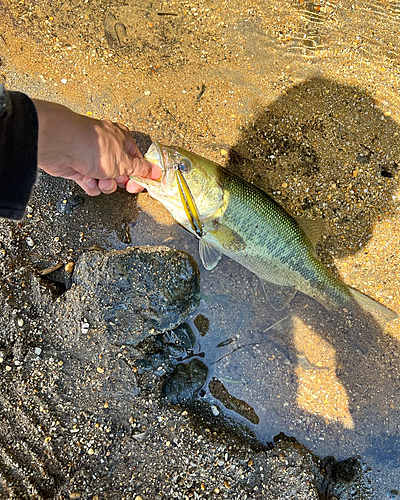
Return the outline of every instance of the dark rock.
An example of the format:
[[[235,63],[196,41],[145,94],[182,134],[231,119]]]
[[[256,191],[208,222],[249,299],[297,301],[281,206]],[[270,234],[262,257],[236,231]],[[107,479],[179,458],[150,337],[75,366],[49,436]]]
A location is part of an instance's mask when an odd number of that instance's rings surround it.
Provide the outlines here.
[[[361,163],[362,164],[366,164],[370,163],[371,159],[370,160],[370,155],[358,155],[356,158],[357,162]]]
[[[70,215],[85,202],[83,197],[79,195],[74,195],[76,196],[71,196],[67,197],[64,199],[59,200],[57,204],[57,209],[60,214]]]
[[[208,318],[201,314],[198,314],[194,320],[194,323],[197,328],[202,336],[206,334],[209,329],[209,325],[210,323]]]
[[[165,367],[169,367],[169,356],[165,353],[156,353],[154,354],[150,354],[142,358],[135,361],[135,365],[138,371],[139,376],[145,372],[153,372],[156,374],[161,371],[163,376],[165,373]]]
[[[175,404],[182,404],[191,402],[197,398],[199,392],[204,385],[206,381],[208,373],[208,368],[203,362],[197,359],[193,359],[188,363],[182,363],[177,365],[174,371],[165,384],[163,390],[164,394],[170,403]]]
[[[165,345],[170,356],[174,358],[183,358],[189,355],[195,346],[197,341],[196,336],[189,324],[186,322],[179,326],[175,329],[164,334],[163,341]]]

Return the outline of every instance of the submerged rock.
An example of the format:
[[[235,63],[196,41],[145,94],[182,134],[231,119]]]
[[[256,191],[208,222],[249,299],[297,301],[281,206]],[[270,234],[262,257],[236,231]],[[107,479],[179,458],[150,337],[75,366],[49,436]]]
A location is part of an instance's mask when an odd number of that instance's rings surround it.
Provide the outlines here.
[[[197,399],[198,394],[206,382],[208,373],[208,368],[203,362],[195,358],[190,361],[191,362],[178,364],[173,372],[166,382],[163,389],[164,394],[169,402],[173,404],[183,404],[191,402]]]
[[[171,331],[166,332],[163,337],[163,342],[170,356],[175,359],[183,359],[189,355],[190,355],[197,342],[196,336],[189,324],[186,322]]]
[[[164,332],[180,325],[199,303],[199,274],[197,266],[193,258],[184,252],[161,247],[134,247],[121,250],[102,251],[98,250],[85,253],[77,263],[73,281],[85,297],[90,309],[87,297],[89,293],[96,313],[96,320],[105,322],[111,340],[136,345],[144,340],[150,335]]]

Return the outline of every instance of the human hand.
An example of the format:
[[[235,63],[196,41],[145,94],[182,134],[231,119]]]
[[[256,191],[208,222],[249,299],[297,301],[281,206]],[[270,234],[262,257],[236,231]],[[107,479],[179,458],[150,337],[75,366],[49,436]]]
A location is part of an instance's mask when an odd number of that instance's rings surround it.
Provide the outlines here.
[[[140,192],[143,188],[130,179],[130,175],[151,178],[155,180],[161,177],[161,169],[143,158],[136,144],[127,127],[123,125],[106,120],[98,120],[76,113],[64,106],[51,102],[33,99],[38,114],[39,128],[38,159],[38,166],[51,175],[73,180],[85,190],[88,195],[95,196],[102,192],[108,194],[113,192],[119,187],[126,188],[130,193]]]

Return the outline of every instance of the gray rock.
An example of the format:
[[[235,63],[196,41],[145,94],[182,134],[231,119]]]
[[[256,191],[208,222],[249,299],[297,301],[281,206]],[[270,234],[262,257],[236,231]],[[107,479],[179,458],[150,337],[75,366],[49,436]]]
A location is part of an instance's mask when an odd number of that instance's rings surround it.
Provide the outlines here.
[[[122,250],[100,251],[91,251],[84,254],[77,263],[73,281],[78,290],[70,291],[74,294],[81,293],[83,297],[89,295],[93,301],[95,316],[87,310],[87,317],[92,316],[97,323],[105,322],[111,341],[137,345],[150,335],[164,332],[179,326],[198,305],[200,288],[198,268],[193,258],[184,252],[173,250],[167,247],[137,247]]]

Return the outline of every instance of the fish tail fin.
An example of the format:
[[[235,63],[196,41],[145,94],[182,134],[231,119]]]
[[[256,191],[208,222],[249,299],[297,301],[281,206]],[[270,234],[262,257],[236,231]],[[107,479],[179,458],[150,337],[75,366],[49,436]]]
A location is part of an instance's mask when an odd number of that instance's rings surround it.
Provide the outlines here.
[[[378,323],[381,328],[384,329],[387,323],[399,317],[397,313],[389,308],[370,297],[357,290],[350,288],[351,295],[362,309],[373,316],[374,320]]]

